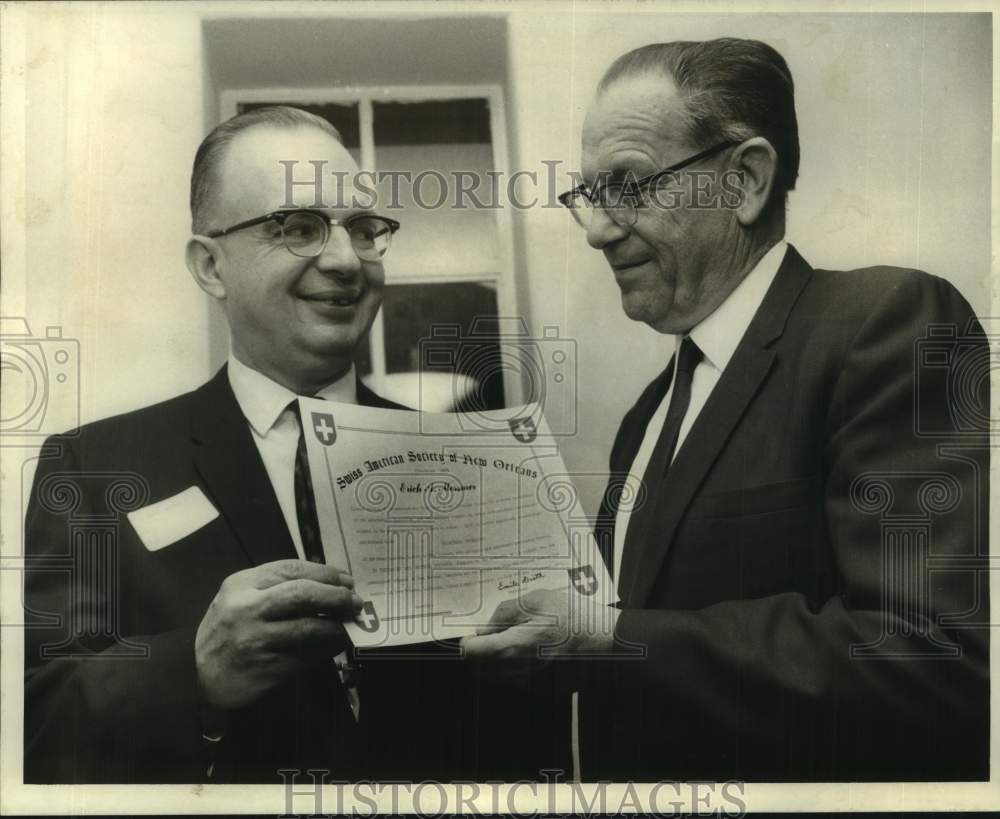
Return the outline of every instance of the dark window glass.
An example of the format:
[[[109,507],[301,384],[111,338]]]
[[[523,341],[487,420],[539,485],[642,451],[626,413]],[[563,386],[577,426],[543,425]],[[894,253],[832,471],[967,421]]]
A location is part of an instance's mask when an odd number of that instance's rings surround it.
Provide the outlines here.
[[[373,120],[375,146],[472,143],[491,143],[488,101],[481,98],[435,101],[374,103]]]
[[[384,291],[384,310],[386,372],[389,376],[399,373],[448,373],[466,377],[454,380],[454,390],[450,404],[451,410],[470,411],[501,408],[505,405],[504,378],[497,327],[497,296],[494,286],[480,283],[457,282],[453,283],[387,285]],[[370,347],[367,340],[359,352],[358,371],[360,376],[371,374]]]

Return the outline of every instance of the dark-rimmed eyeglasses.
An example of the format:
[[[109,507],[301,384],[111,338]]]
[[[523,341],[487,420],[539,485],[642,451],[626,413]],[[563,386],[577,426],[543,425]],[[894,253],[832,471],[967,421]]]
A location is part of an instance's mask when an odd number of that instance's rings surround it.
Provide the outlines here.
[[[387,253],[391,244],[392,236],[400,227],[400,222],[386,217],[369,214],[355,214],[344,219],[333,218],[322,211],[306,209],[281,209],[239,223],[224,229],[211,231],[206,234],[209,238],[218,238],[241,230],[272,221],[280,227],[281,240],[289,252],[300,257],[316,257],[322,254],[330,238],[331,227],[340,226],[347,231],[354,251],[361,261],[379,262]]]
[[[600,208],[616,223],[624,227],[632,227],[638,219],[638,209],[646,204],[645,193],[651,186],[661,183],[664,179],[697,162],[710,157],[738,143],[731,141],[724,141],[659,171],[636,180],[629,180],[598,185],[591,191],[583,184],[558,196],[558,201],[570,210],[578,224],[585,228],[590,226],[595,208]]]

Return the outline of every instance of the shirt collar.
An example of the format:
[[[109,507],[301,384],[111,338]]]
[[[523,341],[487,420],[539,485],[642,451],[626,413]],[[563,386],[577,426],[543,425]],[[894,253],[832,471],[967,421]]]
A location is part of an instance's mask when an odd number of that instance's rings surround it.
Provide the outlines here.
[[[234,393],[241,410],[256,433],[262,437],[266,436],[289,403],[299,397],[295,393],[256,370],[244,364],[231,354],[228,359],[228,376]],[[355,368],[353,364],[342,377],[317,392],[315,397],[330,401],[353,404],[357,404],[357,389]]]
[[[769,250],[719,307],[690,331],[689,335],[702,351],[707,361],[720,371],[724,370],[755,315],[777,273],[788,247],[787,241],[781,240]],[[678,347],[682,337],[677,336]]]

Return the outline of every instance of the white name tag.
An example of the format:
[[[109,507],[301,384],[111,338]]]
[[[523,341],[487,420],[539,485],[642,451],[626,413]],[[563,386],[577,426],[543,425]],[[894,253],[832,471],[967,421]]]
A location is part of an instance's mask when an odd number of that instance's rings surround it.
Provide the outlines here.
[[[127,514],[127,516],[146,548],[151,551],[159,550],[196,531],[218,517],[219,513],[198,486],[192,486],[175,495]]]

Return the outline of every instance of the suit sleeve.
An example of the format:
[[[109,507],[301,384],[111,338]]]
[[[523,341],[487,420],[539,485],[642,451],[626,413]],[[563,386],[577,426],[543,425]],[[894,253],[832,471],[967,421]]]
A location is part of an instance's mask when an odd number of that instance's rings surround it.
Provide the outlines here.
[[[828,755],[820,774],[846,770],[844,760],[850,758],[859,770],[878,770],[907,779],[914,771],[910,758],[936,756],[944,769],[961,770],[964,758],[987,759],[988,665],[986,628],[946,628],[940,616],[979,611],[972,619],[987,623],[985,573],[932,571],[927,589],[929,600],[913,602],[912,581],[928,570],[916,547],[883,552],[883,519],[860,508],[851,486],[863,474],[882,473],[885,481],[865,502],[878,503],[878,493],[895,480],[922,473],[939,476],[926,501],[948,510],[934,516],[930,554],[937,560],[974,555],[976,528],[986,538],[988,443],[984,436],[964,438],[957,460],[939,452],[940,439],[915,435],[916,411],[927,427],[951,426],[947,395],[922,393],[915,403],[915,343],[932,323],[953,324],[961,336],[972,316],[968,306],[950,284],[928,276],[906,279],[877,303],[852,340],[832,394],[824,456],[825,520],[842,591],[818,606],[799,593],[721,602],[698,611],[625,610],[615,630],[619,643],[644,646],[646,660],[616,662],[619,684],[640,693],[669,719],[694,712],[706,714],[724,747],[767,748],[779,740],[791,749]],[[879,644],[878,658],[852,655],[852,646]],[[928,656],[928,646],[957,646],[958,656]],[[968,344],[965,355],[982,356],[985,342]]]
[[[56,448],[58,457],[41,459],[27,510],[25,529],[25,620],[24,781],[29,783],[146,782],[196,782],[204,780],[206,772],[193,646],[195,627],[187,626],[155,634],[120,634],[118,606],[136,593],[121,586],[111,563],[80,557],[87,544],[72,534],[64,504],[72,502],[74,519],[83,521],[100,502],[87,495],[71,440],[53,437],[42,450]]]

